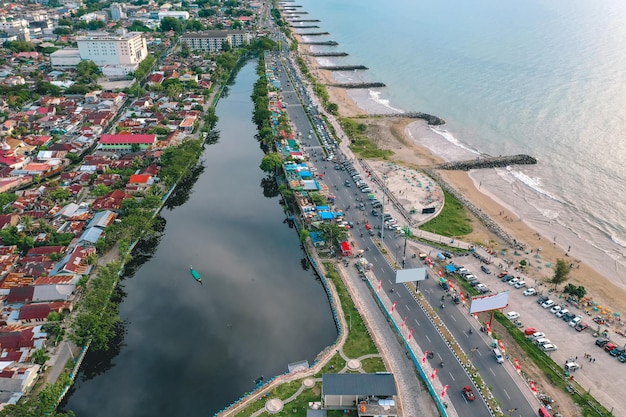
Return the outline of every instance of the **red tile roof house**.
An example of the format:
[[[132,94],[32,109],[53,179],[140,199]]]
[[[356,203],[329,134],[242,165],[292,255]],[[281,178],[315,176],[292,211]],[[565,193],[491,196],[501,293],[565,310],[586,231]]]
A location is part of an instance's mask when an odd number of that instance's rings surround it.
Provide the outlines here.
[[[136,193],[145,193],[150,187],[154,183],[154,179],[151,175],[147,174],[133,174],[126,185],[126,191]]]
[[[95,199],[91,205],[91,209],[95,211],[100,210],[105,210],[120,211],[122,202],[125,199],[129,198],[133,198],[133,196],[121,190],[115,190],[102,197]]]
[[[139,150],[147,150],[152,148],[156,144],[157,138],[155,134],[105,134],[100,137],[99,148],[105,150],[110,150],[131,151],[134,146],[138,146]]]

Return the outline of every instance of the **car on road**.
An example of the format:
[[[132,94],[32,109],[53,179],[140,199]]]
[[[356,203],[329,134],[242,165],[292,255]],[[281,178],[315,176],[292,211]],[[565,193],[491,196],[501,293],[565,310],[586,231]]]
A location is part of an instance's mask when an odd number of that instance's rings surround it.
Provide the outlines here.
[[[540,349],[546,352],[554,351],[558,349],[556,345],[552,344],[545,344],[541,346],[540,345]]]
[[[540,306],[545,309],[550,308],[556,303],[553,300],[549,299],[546,301]]]
[[[520,314],[519,313],[515,311],[513,311],[506,313],[506,315],[507,319],[512,320],[518,319],[520,316]]]
[[[537,294],[537,291],[533,288],[527,288],[523,293],[524,296],[532,296]]]
[[[374,216],[378,216],[379,214],[378,210],[374,209],[371,212],[372,215]]]
[[[581,316],[577,316],[573,318],[572,318],[569,323],[569,326],[574,328],[575,327],[582,321],[582,317]]]
[[[517,289],[518,289],[522,288],[526,286],[526,282],[522,280],[523,281],[519,281],[513,286]]]
[[[562,318],[565,314],[569,313],[569,310],[564,308],[562,309],[556,313],[556,315],[558,318]]]
[[[465,386],[463,389],[463,394],[466,400],[470,401],[474,401],[476,398],[474,392],[473,394],[473,389],[469,386]]]
[[[556,314],[558,312],[562,309],[562,307],[558,305],[554,306],[550,309],[550,311],[552,314]]]
[[[524,334],[528,336],[532,335],[537,332],[536,328],[531,327],[524,329]]]

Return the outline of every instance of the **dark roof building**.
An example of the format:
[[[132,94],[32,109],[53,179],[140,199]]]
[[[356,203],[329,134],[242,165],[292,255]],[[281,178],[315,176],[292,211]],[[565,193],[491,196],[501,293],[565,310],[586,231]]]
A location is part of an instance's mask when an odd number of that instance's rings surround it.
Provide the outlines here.
[[[398,395],[393,374],[387,373],[378,373],[374,374],[324,374],[322,386],[323,409],[358,409],[358,416],[378,416],[382,415],[391,416],[397,415],[394,396]]]

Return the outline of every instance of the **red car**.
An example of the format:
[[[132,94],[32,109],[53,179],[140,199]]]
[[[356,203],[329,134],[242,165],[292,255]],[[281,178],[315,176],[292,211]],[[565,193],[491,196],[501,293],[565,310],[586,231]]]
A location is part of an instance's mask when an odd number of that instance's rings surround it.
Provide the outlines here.
[[[372,226],[368,223],[366,223],[365,226],[366,230],[370,231],[372,228]]]
[[[465,386],[463,389],[463,394],[465,398],[469,401],[474,401],[476,398],[471,387],[469,386]]]
[[[588,326],[588,325],[582,321],[575,326],[575,330],[579,332],[581,332],[589,327]]]
[[[538,331],[534,328],[530,327],[524,330],[524,334],[528,336],[533,334],[537,332]]]

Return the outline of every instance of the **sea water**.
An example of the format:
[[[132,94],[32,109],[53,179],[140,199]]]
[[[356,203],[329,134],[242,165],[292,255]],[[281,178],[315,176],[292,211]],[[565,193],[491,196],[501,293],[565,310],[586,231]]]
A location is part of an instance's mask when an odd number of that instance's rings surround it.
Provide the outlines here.
[[[329,36],[314,36],[311,40],[334,40],[340,43],[335,47],[314,46],[315,51],[343,51],[351,55],[340,58],[322,58],[325,65],[366,65],[370,70],[332,73],[338,82],[385,82],[387,88],[348,91],[359,106],[373,113],[399,111],[421,111],[445,118],[446,125],[434,129],[441,139],[424,145],[447,159],[474,159],[477,154],[498,155],[526,153],[539,159],[538,165],[476,171],[470,174],[480,189],[511,209],[532,227],[548,238],[543,244],[557,244],[564,248],[571,246],[571,257],[585,261],[625,289],[626,283],[626,124],[626,11],[622,0],[561,0],[516,2],[443,0],[435,2],[408,0],[297,0],[308,13],[299,18],[321,20],[319,30],[331,32]],[[540,242],[527,242],[537,248]]]

